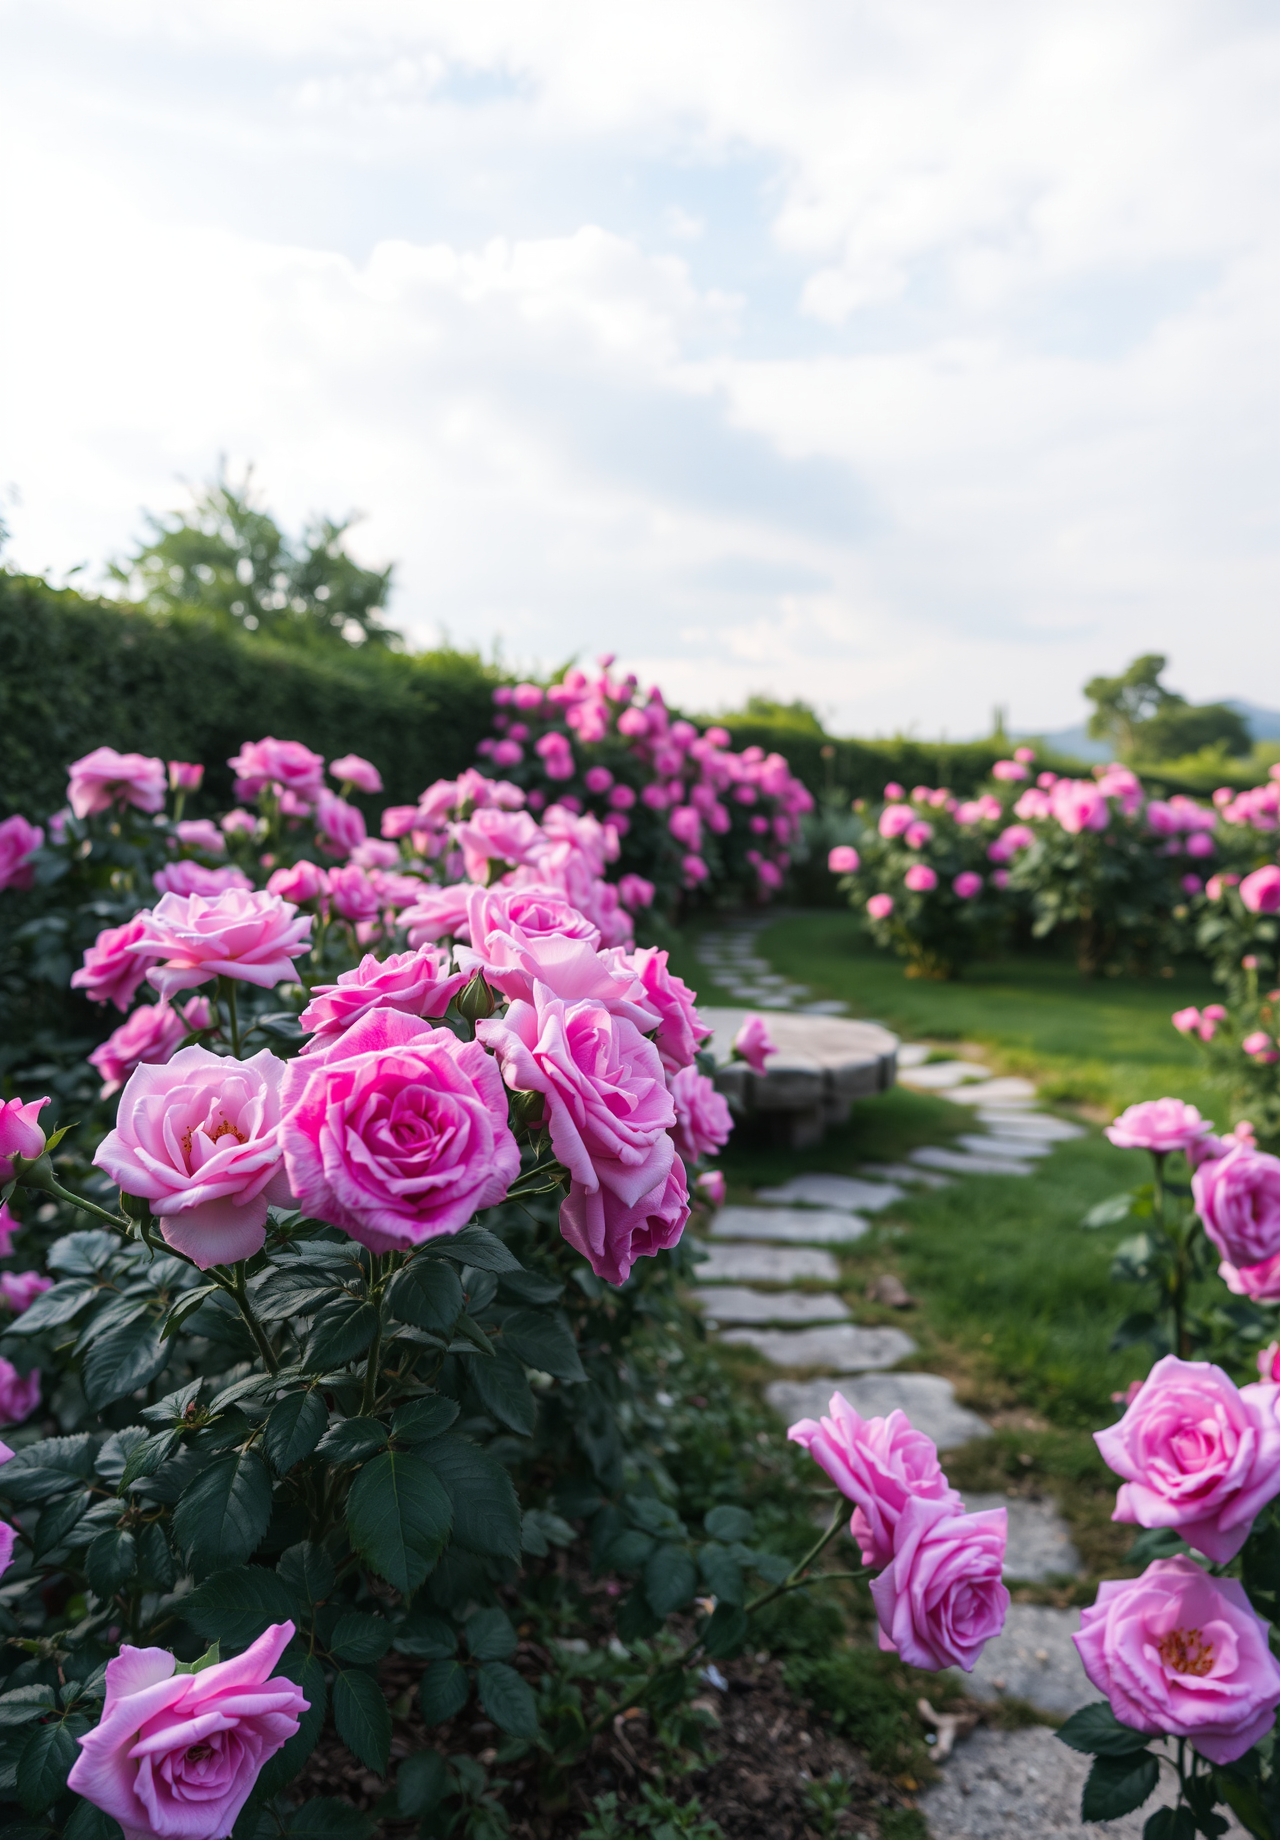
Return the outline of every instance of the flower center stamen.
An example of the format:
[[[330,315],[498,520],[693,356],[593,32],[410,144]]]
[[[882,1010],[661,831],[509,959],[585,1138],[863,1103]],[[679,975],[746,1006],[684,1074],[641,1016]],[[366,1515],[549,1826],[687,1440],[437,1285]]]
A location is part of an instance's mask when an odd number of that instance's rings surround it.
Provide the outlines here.
[[[1214,1658],[1213,1646],[1205,1642],[1199,1628],[1185,1629],[1178,1628],[1169,1632],[1158,1644],[1158,1651],[1166,1667],[1179,1673],[1203,1677],[1211,1671]]]

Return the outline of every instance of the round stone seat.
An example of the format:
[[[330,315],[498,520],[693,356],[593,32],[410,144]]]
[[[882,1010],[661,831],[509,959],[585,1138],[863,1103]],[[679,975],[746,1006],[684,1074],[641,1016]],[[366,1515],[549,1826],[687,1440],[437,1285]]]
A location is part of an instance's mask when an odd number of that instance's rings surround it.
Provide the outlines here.
[[[898,1038],[878,1024],[841,1018],[743,1008],[702,1007],[698,1013],[715,1032],[711,1043],[718,1062],[726,1062],[734,1037],[748,1014],[760,1013],[776,1049],[768,1057],[764,1074],[757,1075],[741,1060],[718,1066],[714,1083],[740,1116],[751,1118],[768,1127],[770,1134],[794,1149],[819,1144],[827,1127],[844,1121],[851,1101],[887,1090],[896,1081]]]

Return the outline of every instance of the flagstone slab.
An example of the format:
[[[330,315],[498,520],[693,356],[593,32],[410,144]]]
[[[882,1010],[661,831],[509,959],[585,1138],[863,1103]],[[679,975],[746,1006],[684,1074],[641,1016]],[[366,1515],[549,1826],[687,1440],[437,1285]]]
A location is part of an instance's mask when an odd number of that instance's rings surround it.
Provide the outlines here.
[[[712,1239],[752,1240],[790,1244],[837,1245],[852,1243],[868,1231],[870,1223],[860,1216],[843,1211],[815,1208],[761,1207],[729,1205],[719,1210],[711,1227]]]
[[[891,1183],[870,1182],[843,1175],[809,1172],[792,1178],[781,1186],[758,1189],[759,1200],[781,1204],[831,1208],[853,1212],[875,1212],[902,1198],[902,1189]]]
[[[956,1403],[953,1385],[942,1376],[918,1373],[868,1373],[840,1381],[838,1389],[862,1417],[887,1416],[893,1409],[901,1409],[912,1424],[933,1440],[940,1450],[955,1448],[975,1438],[991,1435],[990,1428],[977,1414]],[[818,1418],[827,1412],[833,1385],[830,1380],[801,1382],[780,1380],[765,1388],[765,1400],[789,1424],[803,1417]]]
[[[696,1275],[699,1284],[737,1282],[791,1283],[800,1279],[837,1283],[840,1275],[838,1262],[829,1252],[816,1248],[754,1244],[712,1244],[705,1248],[706,1256],[698,1265]]]
[[[1085,1676],[1072,1636],[1080,1627],[1080,1610],[1012,1603],[1001,1635],[988,1642],[966,1681],[966,1691],[977,1699],[991,1701],[1004,1697],[1024,1699],[1042,1712],[1066,1715],[1101,1697]]]
[[[802,1324],[836,1321],[848,1318],[849,1312],[842,1299],[833,1293],[769,1292],[726,1286],[693,1289],[693,1297],[709,1318],[719,1323],[761,1324]]]
[[[916,1352],[917,1344],[901,1330],[891,1327],[869,1327],[843,1323],[797,1330],[781,1330],[741,1328],[728,1331],[720,1338],[728,1343],[753,1347],[767,1360],[783,1368],[826,1367],[841,1375],[891,1367]]]
[[[975,1155],[986,1157],[993,1156],[1007,1160],[1036,1159],[1050,1155],[1055,1148],[1054,1144],[1026,1135],[1016,1137],[993,1132],[989,1134],[970,1133],[961,1135],[953,1141],[965,1150]]]
[[[911,1184],[936,1189],[951,1186],[951,1178],[904,1163],[867,1163],[862,1165],[863,1172],[877,1180]]]
[[[1027,1175],[1032,1172],[1028,1163],[1000,1157],[975,1155],[970,1152],[955,1151],[938,1147],[923,1147],[909,1153],[909,1160],[924,1167],[940,1169],[958,1174]]]
[[[703,1007],[700,1015],[713,1032],[711,1045],[718,1061],[715,1084],[740,1114],[767,1118],[770,1130],[796,1149],[819,1144],[827,1126],[844,1121],[852,1100],[890,1089],[896,1077],[897,1037],[879,1025],[824,1012],[787,1013],[791,1006],[812,997],[809,988],[775,976],[744,980],[739,973],[732,987],[739,994],[751,993],[753,1008],[769,1012],[768,1033],[773,1045],[761,1074],[730,1058],[733,1040],[749,1012],[748,1008]]]
[[[995,1133],[1018,1136],[1025,1135],[1047,1141],[1064,1142],[1084,1137],[1087,1133],[1084,1126],[1052,1115],[1022,1108],[1014,1109],[983,1106],[977,1109],[976,1119]]]
[[[1004,1507],[1008,1518],[1008,1540],[1004,1569],[1004,1577],[1027,1582],[1040,1582],[1056,1576],[1078,1575],[1082,1567],[1067,1524],[1052,1501],[1011,1498],[999,1492],[983,1493],[965,1491],[965,1508],[972,1513]]]
[[[961,1060],[952,1060],[910,1067],[899,1073],[899,1083],[927,1090],[945,1090],[973,1082],[989,1082],[992,1077],[990,1070],[978,1063]]]
[[[926,1043],[903,1043],[899,1045],[898,1058],[900,1068],[914,1068],[924,1064],[933,1051]]]
[[[1035,1086],[1029,1081],[1016,1076],[1002,1076],[983,1083],[957,1087],[947,1093],[950,1102],[972,1106],[1008,1106],[1022,1108],[1032,1105],[1037,1096]]]

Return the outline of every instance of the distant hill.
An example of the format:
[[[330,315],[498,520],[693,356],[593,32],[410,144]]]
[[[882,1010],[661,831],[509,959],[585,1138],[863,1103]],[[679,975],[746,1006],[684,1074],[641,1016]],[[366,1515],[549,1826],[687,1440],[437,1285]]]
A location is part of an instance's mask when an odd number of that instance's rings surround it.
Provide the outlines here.
[[[1104,762],[1111,758],[1112,750],[1109,745],[1088,735],[1085,723],[1038,735],[1020,734],[1017,739],[1041,740],[1052,751],[1089,763]],[[1239,699],[1223,699],[1226,706],[1241,715],[1246,721],[1255,742],[1280,740],[1280,711],[1264,708]]]

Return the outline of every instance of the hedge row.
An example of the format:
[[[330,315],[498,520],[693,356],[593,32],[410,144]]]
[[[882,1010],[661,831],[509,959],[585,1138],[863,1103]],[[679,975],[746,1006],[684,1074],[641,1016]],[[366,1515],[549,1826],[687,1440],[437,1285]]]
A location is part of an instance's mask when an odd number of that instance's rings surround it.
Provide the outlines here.
[[[474,761],[476,744],[490,729],[495,671],[473,656],[446,649],[407,656],[300,650],[222,630],[198,615],[163,620],[46,586],[40,579],[0,573],[0,734],[0,815],[19,808],[36,820],[63,804],[67,762],[100,745],[205,763],[212,802],[226,806],[231,800],[231,775],[224,764],[244,740],[270,734],[300,740],[329,757],[351,750],[373,761],[384,776],[387,803],[410,803],[435,778],[456,773]]]

